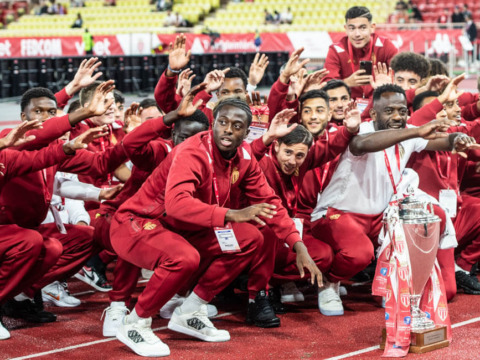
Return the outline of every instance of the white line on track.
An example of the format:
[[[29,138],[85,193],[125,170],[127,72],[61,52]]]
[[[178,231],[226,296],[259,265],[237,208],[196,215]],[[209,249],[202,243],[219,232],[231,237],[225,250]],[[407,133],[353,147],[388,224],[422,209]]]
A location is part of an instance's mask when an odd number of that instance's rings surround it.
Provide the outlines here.
[[[20,357],[12,358],[9,360],[20,360],[29,359],[33,358],[40,357],[52,354],[80,348],[108,342],[115,340],[117,340],[115,336],[110,338],[93,341],[81,344],[74,345],[66,347],[39,353],[29,355]],[[228,312],[217,315],[212,319],[215,319],[231,315],[238,313],[238,311],[234,312]],[[153,331],[159,331],[167,329],[167,325],[162,327],[153,329]]]
[[[359,350],[345,354],[325,359],[323,360],[338,360],[347,358],[358,355],[364,353],[373,351],[379,349],[379,345],[375,346]],[[452,328],[455,328],[471,324],[480,321],[480,317],[476,317],[462,322],[457,323],[452,325]]]

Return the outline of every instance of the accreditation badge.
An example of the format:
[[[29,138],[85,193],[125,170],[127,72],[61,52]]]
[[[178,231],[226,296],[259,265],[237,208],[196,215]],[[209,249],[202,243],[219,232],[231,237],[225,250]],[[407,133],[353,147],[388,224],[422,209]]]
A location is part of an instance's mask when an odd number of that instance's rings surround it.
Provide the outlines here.
[[[230,222],[228,222],[225,227],[214,227],[215,234],[221,249],[225,253],[233,253],[240,252],[241,250],[233,230],[232,226]]]

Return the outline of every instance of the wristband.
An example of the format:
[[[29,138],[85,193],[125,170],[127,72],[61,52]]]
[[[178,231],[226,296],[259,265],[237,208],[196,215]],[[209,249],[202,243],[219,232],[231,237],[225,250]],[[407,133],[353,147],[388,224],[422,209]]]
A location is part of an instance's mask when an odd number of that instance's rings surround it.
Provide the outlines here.
[[[255,89],[258,87],[255,85],[253,85],[249,83],[248,82],[246,90],[250,93],[250,92],[255,91]]]
[[[168,66],[168,70],[173,73],[176,74],[178,74],[182,72],[182,70],[173,70],[170,66],[169,64]]]

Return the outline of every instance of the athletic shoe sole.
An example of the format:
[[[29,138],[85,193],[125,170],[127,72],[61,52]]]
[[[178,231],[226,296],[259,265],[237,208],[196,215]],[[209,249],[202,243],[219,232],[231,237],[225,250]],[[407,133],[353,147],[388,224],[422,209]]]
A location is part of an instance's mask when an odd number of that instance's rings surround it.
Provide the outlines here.
[[[129,344],[129,339],[124,336],[121,332],[117,332],[115,336],[121,342],[128,347],[137,354],[141,356],[148,357],[162,357],[169,356],[170,354],[170,350],[161,352],[160,351],[155,353],[148,353],[141,351],[142,350],[132,348]]]
[[[339,316],[344,315],[344,310],[339,311],[331,310],[319,309],[321,314],[322,314],[326,316]]]
[[[49,296],[50,295],[44,295],[42,292],[42,298],[45,303],[53,304],[58,307],[63,307],[72,308],[81,305],[81,302],[80,302],[76,304],[71,304],[65,303]]]
[[[177,332],[194,337],[207,342],[225,342],[230,340],[230,336],[226,337],[213,337],[202,334],[190,329],[184,327],[180,325],[170,322],[169,321],[168,328],[169,329],[176,332]]]

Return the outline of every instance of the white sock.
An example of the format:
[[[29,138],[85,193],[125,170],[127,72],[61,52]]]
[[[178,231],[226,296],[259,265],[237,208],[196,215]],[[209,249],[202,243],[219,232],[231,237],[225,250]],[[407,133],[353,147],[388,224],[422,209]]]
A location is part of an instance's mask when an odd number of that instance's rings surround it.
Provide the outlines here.
[[[14,297],[14,300],[19,301],[29,300],[33,300],[33,299],[27,296],[23,293],[21,293]]]
[[[111,302],[110,306],[113,307],[123,307],[125,306],[125,302],[121,301],[116,302],[114,301],[112,302]]]
[[[462,271],[468,274],[470,274],[469,271],[467,271],[460,267],[455,263],[455,271]]]
[[[125,317],[125,323],[127,324],[131,324],[137,322],[142,319],[146,319],[141,317],[136,313],[136,309],[134,308],[132,312]]]
[[[193,313],[200,309],[201,305],[208,304],[208,302],[202,299],[196,295],[193,291],[186,299],[182,305],[180,306],[180,310],[184,313]]]

